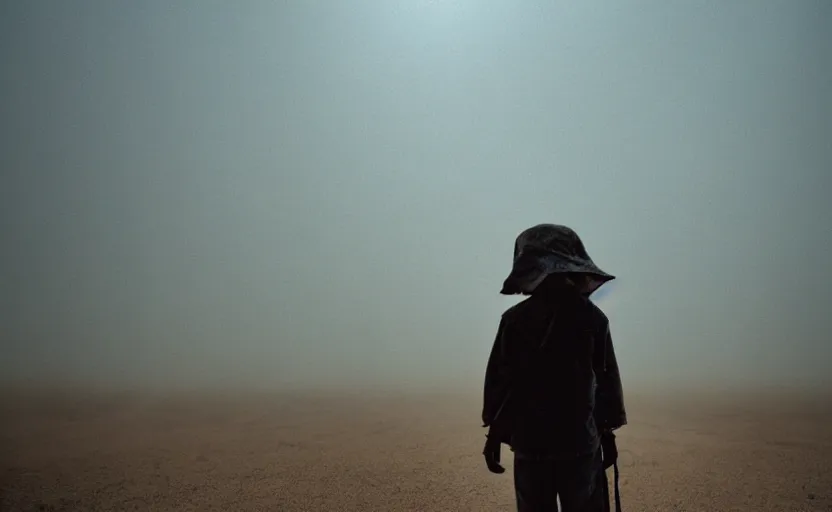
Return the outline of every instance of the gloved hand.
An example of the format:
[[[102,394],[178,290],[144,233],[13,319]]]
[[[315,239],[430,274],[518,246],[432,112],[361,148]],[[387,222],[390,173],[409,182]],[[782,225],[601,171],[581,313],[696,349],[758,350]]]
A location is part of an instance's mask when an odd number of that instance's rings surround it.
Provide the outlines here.
[[[501,474],[505,472],[505,468],[500,465],[501,449],[501,441],[499,436],[489,432],[486,441],[483,452],[486,464],[490,472],[497,474]]]
[[[618,456],[618,452],[615,439],[615,434],[611,431],[606,431],[601,434],[602,464],[604,470],[605,470],[612,466],[617,462]]]

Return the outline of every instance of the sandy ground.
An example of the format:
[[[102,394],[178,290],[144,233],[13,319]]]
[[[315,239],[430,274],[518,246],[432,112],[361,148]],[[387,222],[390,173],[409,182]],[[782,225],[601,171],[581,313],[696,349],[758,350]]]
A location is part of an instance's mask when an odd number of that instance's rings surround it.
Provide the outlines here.
[[[0,401],[0,511],[240,510],[299,511],[398,511],[513,510],[511,473],[500,476],[488,474],[480,457],[484,432],[478,426],[478,396],[389,396],[254,394],[218,397],[157,397],[124,394],[38,393],[5,392]],[[627,511],[832,511],[832,409],[828,400],[788,400],[775,402],[687,399],[681,402],[630,397],[631,424],[620,432],[623,505]],[[511,469],[510,452],[504,449],[504,458]]]

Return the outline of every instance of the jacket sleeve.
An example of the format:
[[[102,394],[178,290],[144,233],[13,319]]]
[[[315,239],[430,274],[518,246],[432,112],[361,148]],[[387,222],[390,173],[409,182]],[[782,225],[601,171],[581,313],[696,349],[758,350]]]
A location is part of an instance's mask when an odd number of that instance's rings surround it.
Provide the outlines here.
[[[609,431],[617,429],[627,424],[627,417],[624,403],[622,383],[608,323],[602,331],[604,333],[601,339],[603,348],[599,367],[596,371],[597,380],[596,397],[596,421],[601,431]]]
[[[509,368],[505,342],[506,320],[502,317],[497,332],[486,367],[484,387],[482,419],[483,426],[487,427],[491,425],[505,400],[509,389]]]

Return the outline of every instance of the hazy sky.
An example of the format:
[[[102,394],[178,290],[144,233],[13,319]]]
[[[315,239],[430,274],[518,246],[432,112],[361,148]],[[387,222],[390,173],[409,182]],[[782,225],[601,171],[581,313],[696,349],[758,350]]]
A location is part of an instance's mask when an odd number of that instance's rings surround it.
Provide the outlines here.
[[[190,385],[479,385],[501,311],[517,301],[497,294],[511,264],[514,236],[534,223],[559,222],[578,230],[596,264],[619,278],[596,299],[610,317],[625,386],[791,384],[832,387],[832,255],[832,2],[803,0],[570,2],[449,0],[305,1],[5,1],[0,4],[0,373],[6,378],[86,380],[99,383],[184,383]]]

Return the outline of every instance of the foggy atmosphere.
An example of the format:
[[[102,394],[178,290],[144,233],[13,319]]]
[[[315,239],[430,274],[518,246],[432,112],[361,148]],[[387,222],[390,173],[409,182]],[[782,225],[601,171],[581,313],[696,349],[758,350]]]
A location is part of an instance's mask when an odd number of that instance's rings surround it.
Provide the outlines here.
[[[574,228],[595,264],[616,277],[591,296],[608,318],[630,419],[618,436],[625,510],[831,510],[832,326],[832,205],[832,4],[823,1],[477,2],[472,0],[171,2],[13,2],[0,3],[0,348],[0,416],[0,510],[515,510],[513,475],[489,475],[482,460],[482,381],[502,313],[525,298],[499,294],[512,265],[515,237],[531,226],[549,222]],[[503,464],[512,466],[512,451],[503,446]]]

